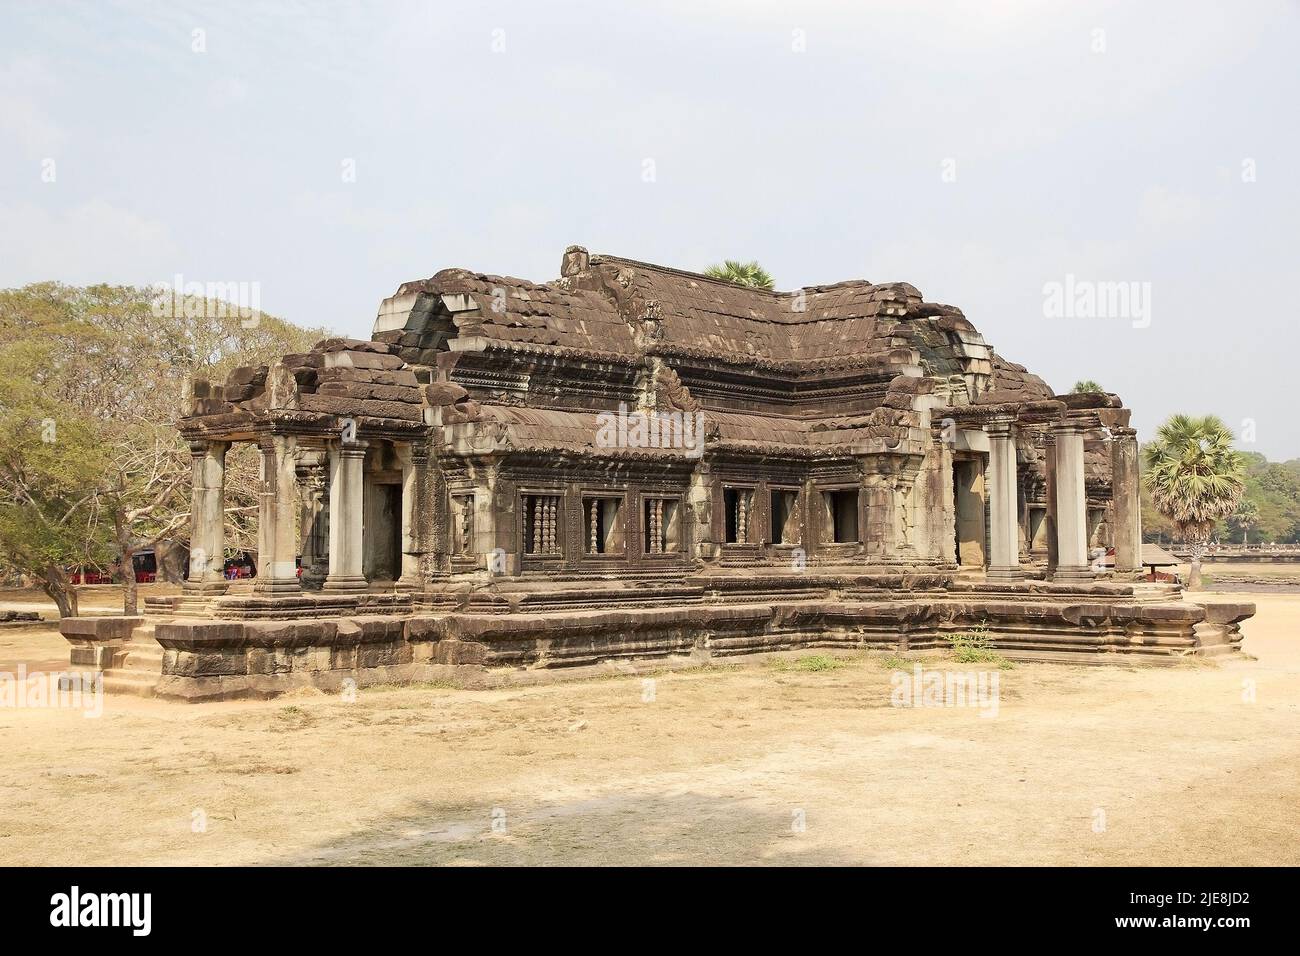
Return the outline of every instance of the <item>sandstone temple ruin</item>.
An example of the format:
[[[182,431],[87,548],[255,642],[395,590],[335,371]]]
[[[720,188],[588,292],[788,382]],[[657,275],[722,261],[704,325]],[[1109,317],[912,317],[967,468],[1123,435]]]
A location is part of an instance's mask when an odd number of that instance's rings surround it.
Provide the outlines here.
[[[65,621],[75,665],[105,669],[107,684],[190,699],[272,693],[304,684],[426,679],[657,658],[696,659],[804,647],[916,650],[945,646],[946,635],[980,626],[1004,655],[1024,659],[1161,659],[1236,650],[1249,605],[1203,605],[1183,600],[1178,588],[1137,583],[1140,555],[1137,446],[1128,411],[1114,394],[1057,395],[1039,378],[995,352],[956,307],[926,302],[910,284],[855,280],[778,294],[573,247],[564,252],[560,278],[543,284],[452,269],[403,285],[380,305],[371,341],[332,339],[266,367],[236,370],[223,384],[195,381],[178,425],[194,455],[190,574],[181,596],[150,600],[144,617]],[[233,583],[222,577],[224,457],[237,442],[256,443],[263,465],[257,578]],[[1095,570],[1094,549],[1114,548],[1114,572]]]

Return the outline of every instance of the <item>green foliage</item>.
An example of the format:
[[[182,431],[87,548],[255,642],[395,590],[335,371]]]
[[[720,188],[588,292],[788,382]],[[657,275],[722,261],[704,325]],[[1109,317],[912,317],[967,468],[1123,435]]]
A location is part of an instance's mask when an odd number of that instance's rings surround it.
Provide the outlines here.
[[[709,266],[703,273],[707,276],[758,289],[772,290],[774,286],[773,278],[756,261],[742,262],[735,260],[725,260],[722,264]]]
[[[1205,542],[1218,521],[1232,514],[1237,507],[1245,488],[1245,463],[1242,455],[1233,449],[1231,431],[1215,416],[1174,415],[1159,427],[1155,440],[1143,448],[1144,481],[1156,510],[1168,518],[1182,538],[1192,544],[1194,550]]]
[[[263,364],[284,353],[304,350],[326,333],[300,329],[277,318],[206,300],[159,298],[152,289],[102,285],[81,288],[48,282],[0,291],[0,571],[39,577],[65,613],[76,604],[69,601],[65,569],[83,564],[101,568],[166,535],[184,537],[189,505],[189,454],[174,427],[184,380],[194,374],[218,379],[238,364]],[[236,510],[255,492],[255,465],[246,463],[242,482],[238,467],[227,470]]]
[[[1093,380],[1079,380],[1071,389],[1071,394],[1105,393],[1105,389],[1099,384]]]
[[[835,670],[846,666],[844,662],[836,658],[826,655],[810,655],[799,659],[795,665],[796,669],[804,671],[817,672]]]
[[[778,671],[783,672],[793,670],[812,672],[818,672],[836,670],[847,666],[843,660],[826,655],[807,655],[792,661],[787,658],[774,658],[769,661],[769,666]]]
[[[1250,498],[1243,497],[1239,502],[1235,511],[1228,519],[1229,527],[1244,540],[1248,540],[1250,531],[1259,524],[1260,514],[1260,509],[1258,504]]]
[[[967,631],[947,635],[946,639],[951,647],[954,660],[960,663],[982,663],[993,664],[1002,669],[1012,669],[1015,665],[992,648],[987,622],[982,622]]]

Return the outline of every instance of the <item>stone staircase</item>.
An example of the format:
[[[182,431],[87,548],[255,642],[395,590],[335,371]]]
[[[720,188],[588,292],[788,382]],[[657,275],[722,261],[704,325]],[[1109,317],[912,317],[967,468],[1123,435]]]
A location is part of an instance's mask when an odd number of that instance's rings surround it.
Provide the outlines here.
[[[114,653],[112,667],[103,671],[103,691],[110,693],[127,693],[145,697],[152,696],[160,678],[163,658],[163,650],[154,637],[154,623],[147,622],[134,629],[130,640]]]

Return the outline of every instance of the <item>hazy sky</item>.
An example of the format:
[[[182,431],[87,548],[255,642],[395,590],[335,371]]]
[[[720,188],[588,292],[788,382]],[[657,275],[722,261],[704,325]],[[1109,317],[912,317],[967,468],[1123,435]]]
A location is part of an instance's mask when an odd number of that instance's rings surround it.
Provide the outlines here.
[[[696,270],[723,257],[759,258],[784,289],[851,278],[912,281],[931,300],[958,304],[997,350],[1063,389],[1091,377],[1132,405],[1143,439],[1171,411],[1218,412],[1236,431],[1253,419],[1257,441],[1241,445],[1279,459],[1300,456],[1291,385],[1300,344],[1294,275],[1300,250],[1300,9],[1295,1],[1216,3],[790,3],[739,2],[621,3],[29,3],[0,0],[0,287],[53,278],[66,282],[240,281],[258,284],[264,310],[367,338],[379,301],[400,283],[453,265],[544,281],[556,277],[566,244]],[[1139,312],[1088,318],[1049,316],[1044,287],[1137,282]]]

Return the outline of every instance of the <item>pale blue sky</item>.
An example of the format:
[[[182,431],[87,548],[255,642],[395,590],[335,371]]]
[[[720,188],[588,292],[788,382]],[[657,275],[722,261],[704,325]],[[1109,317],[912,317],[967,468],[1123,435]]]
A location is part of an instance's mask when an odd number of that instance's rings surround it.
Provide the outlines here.
[[[1095,378],[1133,406],[1143,439],[1171,411],[1217,412],[1235,429],[1253,418],[1258,441],[1241,445],[1276,458],[1300,457],[1300,426],[1291,410],[1292,367],[1300,347],[1293,283],[1300,218],[1300,7],[1292,0],[1225,3],[775,3],[701,0],[632,6],[618,3],[27,3],[3,0],[0,13],[0,287],[37,281],[150,283],[172,279],[259,282],[263,308],[292,320],[367,337],[378,302],[400,283],[453,265],[544,281],[556,277],[565,244],[693,269],[725,257],[759,258],[784,289],[851,278],[912,281],[931,300],[958,304],[998,350],[1064,390],[1080,377]],[[1045,318],[1043,285],[1075,279],[1151,283],[1151,321]],[[343,182],[344,160],[355,160],[356,182]]]

